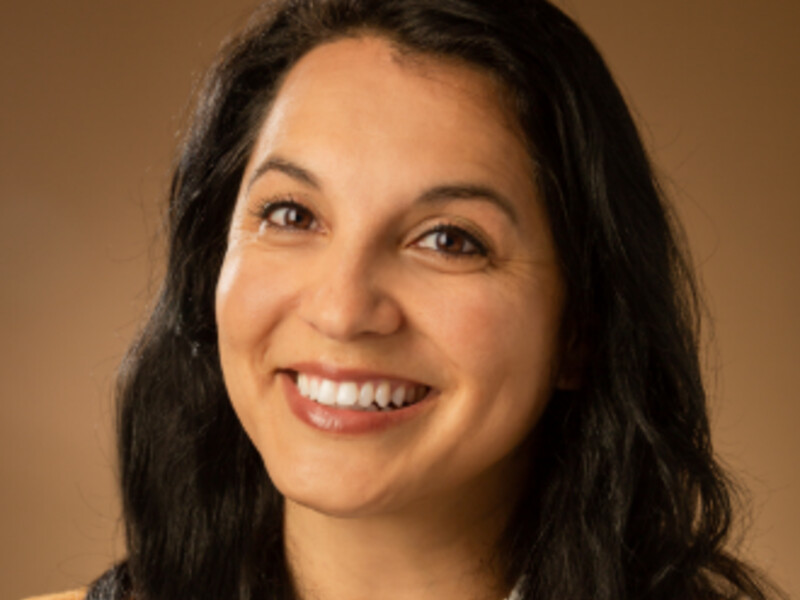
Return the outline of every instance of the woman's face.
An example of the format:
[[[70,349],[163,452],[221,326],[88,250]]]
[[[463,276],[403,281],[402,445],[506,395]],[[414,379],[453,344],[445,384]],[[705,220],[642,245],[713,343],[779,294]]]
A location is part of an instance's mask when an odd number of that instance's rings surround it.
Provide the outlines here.
[[[232,404],[277,487],[288,499],[330,514],[357,516],[400,510],[437,497],[513,498],[515,473],[525,466],[516,451],[536,423],[558,381],[563,285],[548,225],[534,184],[530,159],[502,103],[500,90],[491,78],[469,67],[426,57],[401,55],[381,38],[339,40],[313,49],[289,72],[265,120],[241,184],[217,292],[216,307],[222,368]]]

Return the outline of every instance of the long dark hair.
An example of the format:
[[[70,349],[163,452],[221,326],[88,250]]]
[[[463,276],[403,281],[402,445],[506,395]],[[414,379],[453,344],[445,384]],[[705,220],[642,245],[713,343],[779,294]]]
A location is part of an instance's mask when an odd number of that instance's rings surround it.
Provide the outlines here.
[[[292,598],[292,587],[282,548],[282,500],[230,406],[219,365],[214,312],[214,291],[225,249],[228,226],[242,175],[260,124],[283,75],[307,50],[336,38],[369,34],[387,38],[404,51],[454,58],[486,70],[504,84],[531,153],[567,284],[566,337],[582,358],[580,390],[556,393],[537,428],[532,473],[500,547],[509,583],[521,578],[524,599],[580,600],[765,598],[761,585],[749,569],[724,550],[732,516],[730,487],[713,457],[698,355],[699,306],[691,271],[627,107],[599,53],[574,22],[545,0],[289,0],[264,3],[245,32],[228,44],[208,78],[176,167],[170,193],[168,267],[152,316],[122,366],[119,387],[119,455],[128,559],[90,592],[99,598],[109,588],[124,596],[130,588],[139,600]]]

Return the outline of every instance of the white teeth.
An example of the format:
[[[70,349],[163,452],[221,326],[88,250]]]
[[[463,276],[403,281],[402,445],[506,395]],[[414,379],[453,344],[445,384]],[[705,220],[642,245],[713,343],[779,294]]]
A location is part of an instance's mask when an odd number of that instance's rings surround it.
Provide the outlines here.
[[[329,405],[333,405],[336,403],[337,391],[337,387],[336,383],[330,380],[324,379],[320,382],[317,401],[322,404]]]
[[[370,382],[368,382],[362,386],[360,391],[358,404],[362,407],[369,407],[373,403],[374,397],[374,385]]]
[[[405,398],[405,386],[401,386],[396,388],[392,394],[391,399],[392,403],[397,407],[402,406]]]
[[[422,398],[425,392],[425,388],[418,385],[399,385],[393,389],[391,382],[384,380],[366,382],[360,385],[354,382],[338,382],[298,372],[296,380],[296,386],[301,395],[322,404],[330,406],[338,406],[368,411],[383,410],[392,410],[414,402]]]
[[[300,373],[297,378],[297,382],[298,388],[303,396],[309,396],[310,386],[308,377],[304,374]]]
[[[355,405],[358,399],[358,388],[356,384],[352,382],[340,383],[336,399],[336,404],[340,406],[345,406],[349,407]]]
[[[387,382],[381,382],[378,386],[375,395],[375,401],[377,405],[381,408],[387,407],[390,401],[390,384]]]

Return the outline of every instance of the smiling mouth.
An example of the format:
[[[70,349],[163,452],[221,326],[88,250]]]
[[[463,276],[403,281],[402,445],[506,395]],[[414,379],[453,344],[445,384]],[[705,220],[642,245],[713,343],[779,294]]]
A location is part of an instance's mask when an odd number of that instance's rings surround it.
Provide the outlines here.
[[[290,370],[285,372],[290,376],[301,396],[322,405],[354,411],[395,411],[415,404],[427,396],[433,390],[430,386],[409,382],[404,382],[381,379],[362,381],[338,381],[315,375]]]

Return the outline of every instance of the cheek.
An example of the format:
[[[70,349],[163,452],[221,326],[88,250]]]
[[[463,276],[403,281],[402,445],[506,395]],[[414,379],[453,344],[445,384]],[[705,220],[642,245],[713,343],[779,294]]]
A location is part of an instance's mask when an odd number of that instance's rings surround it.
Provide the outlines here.
[[[549,384],[550,372],[556,358],[561,301],[556,283],[504,285],[495,281],[486,281],[484,285],[464,286],[445,294],[434,304],[435,308],[425,313],[429,331],[436,331],[436,343],[462,375],[471,375],[485,386],[499,386],[514,381],[529,386],[536,383]]]
[[[246,343],[249,337],[248,332],[253,330],[250,326],[260,311],[259,303],[255,301],[255,294],[259,287],[258,283],[248,276],[247,263],[241,259],[241,255],[229,252],[226,256],[221,271],[216,292],[216,316],[220,348],[222,353],[232,346],[236,347]]]
[[[449,420],[462,438],[465,434],[475,443],[461,446],[460,452],[470,454],[476,462],[490,461],[508,453],[524,439],[535,425],[551,396],[555,383],[559,349],[558,336],[561,313],[561,298],[557,284],[540,285],[538,280],[505,286],[495,280],[491,285],[449,297],[438,319],[430,321],[431,327],[437,326],[443,355],[447,356],[460,392]]]
[[[289,273],[280,271],[281,261],[249,245],[231,247],[224,260],[217,286],[215,304],[219,353],[222,372],[229,397],[244,427],[255,441],[261,438],[260,429],[267,420],[264,411],[269,409],[261,400],[269,395],[272,382],[269,372],[271,354],[276,346],[277,332],[290,310],[297,282],[292,280]]]
[[[217,286],[215,304],[219,353],[223,376],[230,400],[243,426],[258,447],[260,440],[269,439],[261,429],[271,420],[267,418],[268,405],[261,401],[266,397],[270,383],[266,370],[276,330],[291,303],[292,283],[277,269],[278,265],[266,255],[245,247],[232,247],[225,256]]]
[[[260,342],[267,342],[268,334],[278,321],[288,302],[287,297],[289,290],[285,280],[268,261],[250,256],[245,252],[233,250],[226,255],[221,271],[216,291],[216,317],[221,354],[228,350],[253,351]]]
[[[561,305],[557,287],[525,281],[508,283],[494,278],[476,285],[439,286],[436,299],[428,297],[429,308],[419,326],[434,343],[431,364],[438,360],[448,375],[444,387],[450,392],[437,417],[434,434],[426,439],[426,448],[435,447],[429,454],[437,463],[433,469],[441,485],[457,484],[494,465],[512,464],[515,451],[528,437],[550,398],[555,382],[554,367],[557,363],[558,335]]]

